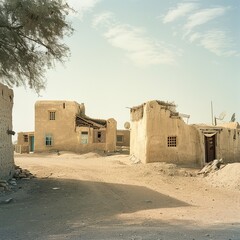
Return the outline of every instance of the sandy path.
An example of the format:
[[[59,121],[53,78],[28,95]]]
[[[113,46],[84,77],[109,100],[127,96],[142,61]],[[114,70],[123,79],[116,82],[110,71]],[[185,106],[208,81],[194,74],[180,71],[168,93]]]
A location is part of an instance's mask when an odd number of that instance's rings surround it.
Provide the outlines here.
[[[31,171],[37,178],[33,180],[22,180],[19,184],[22,188],[12,195],[14,200],[10,205],[0,205],[1,226],[0,231],[0,239],[137,239],[236,239],[240,240],[240,196],[239,191],[215,188],[208,184],[205,179],[195,176],[196,170],[179,168],[173,165],[158,163],[145,165],[141,164],[131,164],[129,156],[121,155],[102,157],[93,153],[79,155],[64,153],[59,156],[55,155],[17,155],[15,159],[16,164]]]

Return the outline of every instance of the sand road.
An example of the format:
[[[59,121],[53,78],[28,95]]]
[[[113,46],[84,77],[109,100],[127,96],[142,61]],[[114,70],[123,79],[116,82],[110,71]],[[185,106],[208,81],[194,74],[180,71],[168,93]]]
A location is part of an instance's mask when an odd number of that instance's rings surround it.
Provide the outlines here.
[[[23,179],[18,181],[17,190],[0,196],[0,239],[6,240],[17,239],[57,240],[66,239],[74,239],[93,240],[97,239],[158,240],[177,240],[181,239],[198,240],[206,239],[221,240],[240,240],[240,191],[214,187],[204,178],[196,176],[197,169],[178,167],[172,164],[157,163],[151,164],[133,164],[127,155],[101,156],[95,153],[80,155],[68,153],[61,153],[60,156],[53,154],[45,154],[15,155],[16,164],[31,171],[37,177],[31,180]],[[2,203],[4,199],[14,198],[9,204]]]

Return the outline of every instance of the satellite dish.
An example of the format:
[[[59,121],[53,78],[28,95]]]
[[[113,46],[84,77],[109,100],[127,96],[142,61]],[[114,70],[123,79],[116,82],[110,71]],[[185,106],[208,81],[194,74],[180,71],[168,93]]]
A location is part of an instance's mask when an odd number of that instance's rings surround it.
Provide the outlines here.
[[[226,112],[222,112],[217,119],[222,120],[225,118],[226,114]]]
[[[231,118],[230,122],[235,122],[236,118],[235,119],[235,114],[234,112]]]
[[[218,117],[214,117],[214,121],[216,126],[217,124],[217,120],[221,120],[221,121],[225,118],[226,114],[226,112],[222,112]]]
[[[130,123],[129,122],[125,122],[124,124],[124,128],[128,130],[129,128],[130,130]]]

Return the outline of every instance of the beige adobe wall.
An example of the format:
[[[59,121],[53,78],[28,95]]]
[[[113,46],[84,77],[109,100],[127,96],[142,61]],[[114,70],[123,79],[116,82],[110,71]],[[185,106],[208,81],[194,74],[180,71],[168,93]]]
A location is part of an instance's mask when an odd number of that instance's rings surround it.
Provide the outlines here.
[[[207,130],[209,132],[214,132],[217,134],[215,135],[216,141],[216,159],[220,159],[222,158],[225,163],[240,162],[240,127],[238,123],[225,123],[227,124],[223,124],[215,126],[200,126],[196,125],[195,127],[198,128],[200,139],[200,145],[201,151],[200,155],[202,156],[201,162],[203,166],[206,162],[205,155],[205,138],[203,129]]]
[[[0,83],[0,179],[8,179],[12,177],[14,170],[13,144],[12,143],[12,135],[7,133],[7,130],[12,130],[12,119],[13,97],[13,91],[6,86]]]
[[[116,139],[117,127],[117,123],[115,119],[111,118],[107,120],[106,138],[106,151],[108,152],[112,152],[116,151]]]
[[[199,144],[199,135],[197,130],[193,127],[185,123],[180,117],[170,116],[171,112],[165,106],[161,106],[157,101],[150,101],[143,105],[141,114],[143,118],[138,117],[136,122],[132,120],[131,127],[131,138],[130,143],[131,154],[135,155],[139,159],[144,163],[155,162],[165,162],[189,164],[195,164],[200,162],[201,157],[199,156],[200,152]],[[176,147],[168,147],[168,137],[176,137],[177,143]]]
[[[83,109],[83,105],[79,105],[78,103],[70,101],[38,101],[35,105],[35,152],[56,151],[70,151],[82,153],[82,152],[97,151],[116,151],[116,121],[113,119],[107,119],[107,128],[100,129],[96,130],[92,128],[84,127],[76,127],[76,117]],[[98,130],[104,134],[104,142],[97,142],[94,137]],[[48,133],[53,137],[53,142],[52,146],[46,146],[45,141],[45,137]],[[81,132],[88,132],[88,143],[82,143],[81,138]],[[55,120],[49,120],[49,112],[55,112]]]
[[[219,136],[217,144],[218,154],[217,158],[223,158],[224,162],[227,163],[236,162],[240,162],[240,129],[223,128],[223,129],[219,134]]]
[[[117,130],[117,136],[122,136],[123,141],[122,142],[118,142],[117,140],[116,144],[118,146],[124,146],[129,147],[130,145],[130,131],[128,130]]]
[[[75,118],[76,114],[78,114],[80,110],[79,106],[76,102],[66,101],[37,101],[35,104],[35,152],[42,152],[46,151],[59,150],[74,151],[75,147],[73,143],[77,141],[77,135],[75,131]],[[45,141],[45,136],[49,134],[53,137],[53,146],[46,146]],[[49,116],[50,112],[55,112],[55,120],[49,120]]]
[[[147,127],[146,120],[146,116],[143,116],[144,112],[144,105],[143,105],[136,108],[132,108],[131,111],[131,118],[130,137],[130,155],[133,156],[139,160],[143,163],[147,163],[147,158],[146,154],[147,148],[147,144],[146,125]]]
[[[224,126],[223,133],[220,134],[220,147],[221,145],[220,152],[221,156],[224,160],[224,162],[240,162],[240,126],[238,122],[232,122],[228,123],[222,124],[223,128]],[[226,139],[228,139],[227,145],[226,143]]]
[[[165,107],[160,105],[155,101],[150,101],[145,106],[145,113],[147,120],[147,129],[146,127],[147,135],[147,162],[166,162],[188,164],[196,163],[200,163],[200,159],[199,155],[200,153],[199,144],[199,136],[198,132],[195,128],[190,125],[187,125],[180,117],[176,116],[170,116],[171,114],[170,110]],[[176,147],[168,147],[168,137],[176,137],[177,142]]]
[[[93,151],[114,152],[116,149],[116,121],[113,119],[108,119],[107,122],[107,128],[97,129],[90,128],[86,127],[77,127],[76,132],[78,141],[74,143],[75,149],[76,150],[73,151],[82,153],[87,152]],[[81,136],[82,131],[83,132],[87,132],[88,134],[88,143],[82,143]],[[94,136],[100,131],[103,135],[104,133],[104,138],[103,142],[100,142],[96,141],[96,137]]]
[[[103,129],[94,130],[93,128],[85,127],[77,127],[76,132],[77,140],[78,141],[74,142],[74,152],[81,153],[89,152],[94,151],[106,151],[106,142],[95,142],[94,140],[95,136],[94,138],[95,131],[97,132],[99,131],[106,134],[106,129],[103,128]],[[82,143],[81,134],[83,132],[87,132],[88,134],[88,142],[86,143]]]

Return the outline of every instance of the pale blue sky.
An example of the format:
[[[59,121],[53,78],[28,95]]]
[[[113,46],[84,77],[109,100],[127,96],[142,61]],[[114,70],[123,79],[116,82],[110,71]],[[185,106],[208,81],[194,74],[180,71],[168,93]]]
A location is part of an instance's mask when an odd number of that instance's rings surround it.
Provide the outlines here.
[[[128,107],[139,105],[146,101],[155,99],[167,101],[174,101],[178,106],[179,112],[191,115],[189,123],[211,123],[211,100],[213,103],[215,116],[225,111],[227,115],[223,121],[229,121],[234,112],[239,122],[240,116],[239,98],[240,84],[240,0],[234,0],[196,1],[156,0],[67,0],[79,12],[70,17],[75,31],[73,35],[65,40],[71,50],[71,56],[64,66],[57,64],[55,69],[48,71],[46,75],[47,85],[46,91],[42,91],[40,98],[31,89],[15,88],[15,102],[13,114],[14,131],[34,131],[34,104],[36,100],[71,100],[85,103],[86,114],[94,118],[109,118],[114,117],[118,123],[118,128],[123,128],[124,121],[129,121],[130,116]]]

